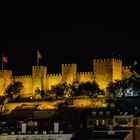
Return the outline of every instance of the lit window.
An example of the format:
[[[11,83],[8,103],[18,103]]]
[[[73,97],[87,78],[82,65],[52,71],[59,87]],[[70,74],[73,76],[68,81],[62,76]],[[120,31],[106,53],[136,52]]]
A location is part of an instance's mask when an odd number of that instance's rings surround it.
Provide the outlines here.
[[[105,125],[105,120],[102,120],[102,125]]]
[[[99,123],[99,120],[96,120],[96,124],[98,127]]]

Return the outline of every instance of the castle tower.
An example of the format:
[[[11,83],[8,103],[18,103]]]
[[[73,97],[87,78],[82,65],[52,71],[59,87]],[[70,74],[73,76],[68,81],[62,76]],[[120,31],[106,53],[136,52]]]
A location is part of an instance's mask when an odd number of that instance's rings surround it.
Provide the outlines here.
[[[121,80],[122,78],[122,60],[114,59],[97,59],[93,60],[93,70],[95,81],[99,84],[100,88],[105,89],[106,89],[107,86],[109,82],[114,82],[116,80]]]
[[[115,81],[116,80],[122,80],[122,71],[123,69],[122,64],[122,60],[118,59],[112,59],[113,67],[113,72],[112,77],[113,75],[112,79],[114,83]]]
[[[6,89],[9,84],[10,86],[10,84],[12,81],[12,71],[10,70],[0,70],[0,96],[4,95],[5,89]]]
[[[39,88],[41,90],[45,90],[46,88],[45,84],[46,82],[47,67],[45,66],[32,66],[32,84],[33,94],[36,88]]]
[[[77,68],[77,64],[62,64],[62,82],[67,82],[69,84],[74,82],[75,80],[76,82],[76,76]]]

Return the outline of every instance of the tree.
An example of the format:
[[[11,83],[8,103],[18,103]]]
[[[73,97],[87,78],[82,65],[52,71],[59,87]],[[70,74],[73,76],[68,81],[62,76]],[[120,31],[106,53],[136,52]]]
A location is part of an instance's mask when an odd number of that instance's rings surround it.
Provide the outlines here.
[[[97,83],[96,82],[92,82],[80,83],[76,81],[76,82],[71,83],[73,84],[67,84],[66,82],[61,84],[56,85],[52,87],[50,93],[51,91],[51,93],[56,95],[56,98],[61,97],[61,98],[68,97],[72,97],[81,95],[85,95],[90,96],[90,97],[100,95],[98,94],[103,93],[102,89],[101,91]]]
[[[37,100],[41,99],[41,90],[37,87],[35,90],[35,92],[33,96],[33,98],[37,99]]]
[[[0,100],[1,104],[1,106],[0,113],[4,113],[5,109],[5,104],[9,102],[10,100],[10,98],[5,96],[2,96]]]
[[[129,95],[132,96],[140,96],[140,77],[137,75],[132,75],[129,79],[129,86],[128,84],[129,88],[128,87],[129,90],[127,91],[128,97]]]
[[[84,82],[86,83],[81,83],[78,88],[78,91],[79,95],[86,95],[92,97],[90,96],[95,96],[99,95],[100,91],[101,91],[97,83],[95,82]]]
[[[73,82],[73,83],[69,85],[69,92],[72,98],[73,97],[79,95],[78,93],[78,89],[80,84],[78,81],[77,81]]]
[[[53,86],[52,85],[51,92],[56,95],[56,98],[61,97],[62,98],[70,94],[68,93],[70,92],[69,89],[69,87],[66,82],[61,84],[60,84]]]
[[[5,93],[6,96],[12,98],[10,99],[14,99],[18,97],[20,93],[23,88],[22,82],[16,81],[15,81],[12,83],[6,88]]]
[[[44,98],[48,95],[47,94],[44,90],[39,91],[41,92],[41,97]]]
[[[108,95],[114,98],[118,96],[117,95],[120,91],[120,87],[121,81],[119,80],[114,81],[116,82],[110,82],[107,87],[107,92],[110,94]]]
[[[120,97],[135,96],[139,96],[140,94],[140,77],[135,76],[137,75],[132,75],[131,77],[123,79],[124,80],[118,80],[114,82],[109,83],[108,88],[107,86],[107,91],[108,91],[111,96],[112,94],[112,97]]]

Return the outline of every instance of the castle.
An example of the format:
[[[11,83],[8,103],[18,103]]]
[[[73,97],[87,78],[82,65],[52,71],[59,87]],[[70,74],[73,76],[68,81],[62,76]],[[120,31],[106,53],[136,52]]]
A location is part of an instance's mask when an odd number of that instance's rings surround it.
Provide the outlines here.
[[[124,78],[127,78],[131,76],[130,67],[131,66],[123,66],[122,64],[122,60],[118,59],[111,58],[107,59],[94,59],[93,62],[93,69],[92,71],[84,72],[77,72],[77,64],[62,64],[61,69],[62,72],[58,74],[51,74],[47,73],[47,67],[45,66],[32,66],[32,74],[30,75],[26,75],[16,76],[12,75],[12,71],[10,70],[0,70],[0,93],[1,97],[3,95],[5,90],[10,83],[14,81],[19,81],[23,83],[24,88],[22,91],[22,96],[25,97],[31,97],[34,92],[36,88],[38,88],[45,91],[49,89],[54,85],[65,82],[70,83],[74,82],[75,81],[83,82],[90,81],[90,82],[95,81],[98,83],[101,89],[105,89],[109,82],[112,82],[116,80],[120,80]]]

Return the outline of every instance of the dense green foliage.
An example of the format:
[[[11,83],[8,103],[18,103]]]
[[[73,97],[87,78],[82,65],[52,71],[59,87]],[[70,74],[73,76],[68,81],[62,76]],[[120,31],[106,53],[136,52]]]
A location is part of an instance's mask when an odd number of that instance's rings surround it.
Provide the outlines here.
[[[88,82],[84,83],[81,83],[78,88],[78,91],[79,95],[86,95],[91,97],[95,96],[93,97],[97,97],[100,93],[100,89],[97,83],[95,82]]]
[[[65,98],[64,97],[84,96],[95,97],[96,97],[100,94],[103,93],[102,90],[101,91],[97,83],[95,82],[87,82],[83,83],[75,82],[71,84],[64,83],[60,84],[57,85],[52,87],[50,91],[51,94],[55,94],[57,99],[59,97]]]
[[[6,97],[11,97],[9,98],[13,99],[18,97],[20,93],[23,88],[22,82],[19,82],[17,81],[12,83],[6,88],[5,93]]]
[[[107,90],[112,97],[121,97],[136,96],[140,96],[140,77],[135,75],[132,75],[132,76],[126,79],[120,80],[118,80],[114,82],[110,82],[107,88]]]

